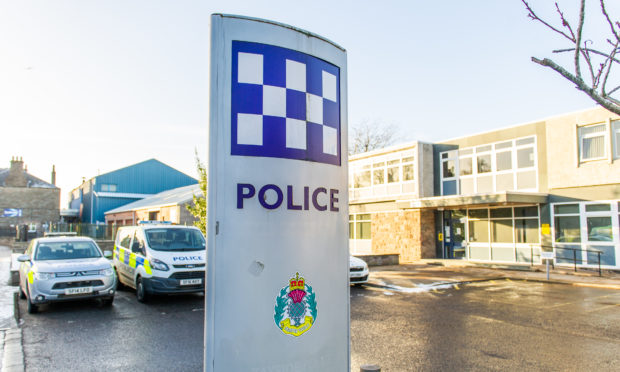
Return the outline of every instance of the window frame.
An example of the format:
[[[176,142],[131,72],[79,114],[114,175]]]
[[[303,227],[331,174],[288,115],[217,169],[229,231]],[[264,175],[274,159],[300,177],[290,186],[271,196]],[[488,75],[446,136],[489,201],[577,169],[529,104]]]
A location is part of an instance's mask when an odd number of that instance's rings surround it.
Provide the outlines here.
[[[580,163],[584,163],[592,161],[597,161],[604,160],[608,159],[607,152],[608,134],[607,123],[593,123],[595,124],[580,125],[577,127],[578,143],[578,155]],[[588,158],[584,158],[584,152],[583,154],[584,144],[584,140],[594,138],[597,137],[603,137],[603,155],[598,157]],[[604,129],[603,131],[592,133],[586,134],[582,134],[582,129],[596,127],[601,125]]]

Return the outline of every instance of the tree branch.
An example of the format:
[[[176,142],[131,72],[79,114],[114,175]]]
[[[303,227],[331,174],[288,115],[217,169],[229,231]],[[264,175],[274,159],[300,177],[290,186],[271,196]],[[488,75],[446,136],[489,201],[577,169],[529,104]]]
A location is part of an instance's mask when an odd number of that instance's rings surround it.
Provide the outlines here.
[[[552,61],[546,58],[542,60],[532,57],[532,61],[542,66],[550,68],[558,73],[568,80],[574,83],[578,89],[589,95],[592,99],[605,108],[614,113],[620,115],[620,106],[615,99],[607,99],[598,94],[597,92],[586,84],[580,79]]]
[[[615,28],[613,23],[610,18],[604,4],[604,0],[600,0],[601,6],[601,10],[610,27],[612,33],[616,38],[617,41],[620,41],[620,33],[617,32]]]
[[[576,77],[580,80],[582,80],[581,74],[580,63],[580,58],[581,50],[580,52],[582,34],[585,16],[585,0],[581,0],[581,4],[579,16],[579,21],[576,38],[575,39],[575,45],[574,64]],[[556,6],[559,12],[560,11],[557,2]],[[592,79],[594,85],[594,77],[592,72]]]
[[[535,21],[537,21],[541,23],[550,29],[561,35],[566,38],[572,42],[575,42],[574,38],[570,36],[564,32],[554,27],[553,26],[537,16],[526,0],[521,0],[529,12],[528,17]],[[560,12],[561,17],[563,21],[563,25],[564,25],[564,21],[563,16]],[[570,27],[567,22],[566,25],[568,25],[568,29],[572,32],[572,31]]]
[[[594,49],[588,48],[582,48],[582,50],[586,50],[591,53],[599,55],[607,58],[614,62],[619,63],[620,63],[620,60],[613,58],[609,55]],[[555,53],[572,52],[576,49],[574,48],[565,48],[567,49],[562,49],[554,50],[551,52]],[[615,55],[615,50],[614,53]]]
[[[605,93],[606,87],[607,82],[609,77],[613,62],[616,52],[618,49],[618,45],[620,41],[617,41],[615,45],[611,55],[605,62],[605,63],[609,62],[608,67],[607,65],[607,70],[604,76],[602,85],[601,86],[601,92],[603,96],[604,96],[608,95]]]

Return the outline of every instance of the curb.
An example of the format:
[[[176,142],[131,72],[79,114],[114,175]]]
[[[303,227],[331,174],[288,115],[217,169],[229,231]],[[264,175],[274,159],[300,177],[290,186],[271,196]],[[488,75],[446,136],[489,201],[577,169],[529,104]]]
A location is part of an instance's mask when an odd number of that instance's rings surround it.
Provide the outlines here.
[[[22,333],[21,329],[18,328],[14,329],[10,329],[5,331],[4,352],[2,363],[2,372],[24,372],[25,370],[23,353],[22,348]]]
[[[15,320],[18,325],[19,323],[19,291],[17,291],[13,293],[13,311]]]
[[[580,287],[586,287],[603,289],[620,290],[620,285],[577,282],[574,282],[557,280],[549,279],[551,280],[531,278],[524,278],[508,276],[502,276],[498,277],[494,277],[456,281],[449,281],[447,280],[437,285],[463,285],[480,282],[497,281],[504,280],[533,282],[551,284],[570,285]],[[377,284],[370,281],[364,284],[365,286],[386,289],[386,285]]]

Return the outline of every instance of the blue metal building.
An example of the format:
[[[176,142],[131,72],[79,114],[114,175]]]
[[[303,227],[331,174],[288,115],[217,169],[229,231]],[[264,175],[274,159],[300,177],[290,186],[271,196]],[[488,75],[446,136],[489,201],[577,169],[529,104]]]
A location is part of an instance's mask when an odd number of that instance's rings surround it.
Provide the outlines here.
[[[72,190],[69,196],[69,208],[79,210],[79,218],[82,223],[105,223],[104,212],[164,191],[197,183],[197,180],[155,159],[150,159],[145,161],[94,177],[84,182],[78,187]]]

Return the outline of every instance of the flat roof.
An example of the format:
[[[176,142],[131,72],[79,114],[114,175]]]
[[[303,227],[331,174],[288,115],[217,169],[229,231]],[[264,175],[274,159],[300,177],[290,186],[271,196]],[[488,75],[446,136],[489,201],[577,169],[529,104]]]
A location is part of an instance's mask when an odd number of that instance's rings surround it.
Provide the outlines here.
[[[460,195],[440,196],[423,198],[405,201],[398,201],[397,206],[402,209],[419,209],[428,208],[432,209],[443,208],[452,208],[492,206],[532,204],[536,204],[547,203],[548,198],[548,194],[544,193],[532,193],[524,192],[504,191],[506,192],[465,195]]]
[[[154,195],[122,206],[105,212],[106,215],[116,213],[140,210],[142,209],[157,208],[175,205],[180,205],[192,201],[194,195],[203,195],[199,184],[193,184],[191,185],[185,186],[165,191]]]

